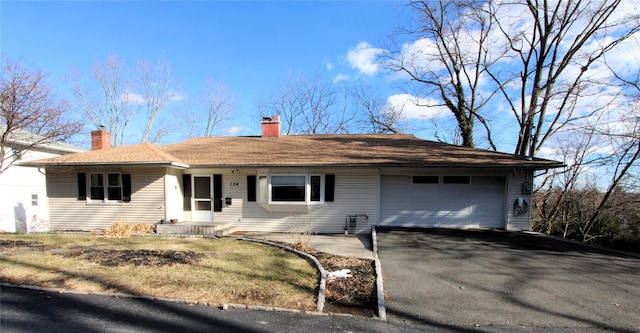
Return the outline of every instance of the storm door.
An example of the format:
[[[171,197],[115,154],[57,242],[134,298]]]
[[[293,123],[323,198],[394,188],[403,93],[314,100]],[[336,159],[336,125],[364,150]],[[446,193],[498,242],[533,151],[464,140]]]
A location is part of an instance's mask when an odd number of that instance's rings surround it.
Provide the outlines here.
[[[212,176],[193,176],[193,201],[192,220],[195,222],[212,222],[212,212],[213,208],[212,199]]]

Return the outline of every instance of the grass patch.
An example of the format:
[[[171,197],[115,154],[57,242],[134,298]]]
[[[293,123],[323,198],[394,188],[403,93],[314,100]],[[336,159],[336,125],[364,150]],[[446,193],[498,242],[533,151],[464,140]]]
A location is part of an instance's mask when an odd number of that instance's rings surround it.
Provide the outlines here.
[[[94,235],[62,234],[41,234],[21,235],[5,234],[0,236],[0,244],[8,244],[0,248],[1,280],[5,282],[88,291],[110,292],[222,303],[240,303],[311,310],[315,310],[315,292],[318,277],[314,266],[305,260],[289,252],[273,247],[230,239],[173,238],[140,237],[124,238],[107,238]],[[141,261],[148,262],[156,256],[163,258],[184,258],[187,254],[198,260],[179,261],[166,265],[134,264]],[[99,260],[92,260],[100,254],[109,255],[111,266],[101,265]],[[122,261],[114,263],[115,258]]]

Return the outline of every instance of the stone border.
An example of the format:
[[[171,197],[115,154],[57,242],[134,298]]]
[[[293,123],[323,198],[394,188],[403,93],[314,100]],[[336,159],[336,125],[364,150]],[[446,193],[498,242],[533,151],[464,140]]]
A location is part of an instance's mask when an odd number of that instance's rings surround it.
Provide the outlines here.
[[[374,254],[374,259],[376,279],[376,295],[378,303],[378,316],[381,321],[387,321],[386,314],[386,309],[384,301],[384,292],[382,272],[381,264],[378,253],[377,243],[377,239],[376,226],[374,225],[371,232],[372,244],[372,250]]]
[[[183,304],[209,306],[222,310],[235,309],[241,309],[265,311],[272,311],[311,315],[326,316],[356,317],[354,315],[348,314],[331,314],[318,311],[309,311],[267,306],[260,306],[230,303],[204,302],[200,302],[195,300],[179,299],[173,299],[144,295],[135,295],[122,293],[90,292],[71,290],[60,288],[41,287],[30,285],[18,285],[4,282],[0,282],[0,286],[11,288],[19,288],[46,292],[60,294],[65,294],[91,296],[98,296],[119,298],[126,299],[137,299],[149,301],[156,301]]]
[[[312,261],[315,265],[320,274],[320,281],[317,302],[317,312],[323,313],[324,305],[325,301],[326,279],[327,276],[326,271],[320,263],[317,258],[309,254],[286,246],[265,240],[241,237],[236,238],[240,240],[260,243],[269,245],[281,248],[294,253],[298,255],[306,258]]]

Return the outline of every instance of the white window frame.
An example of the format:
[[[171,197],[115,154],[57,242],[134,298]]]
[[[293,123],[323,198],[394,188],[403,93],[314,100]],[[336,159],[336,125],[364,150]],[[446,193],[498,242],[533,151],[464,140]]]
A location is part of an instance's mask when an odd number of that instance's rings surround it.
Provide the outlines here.
[[[323,204],[325,200],[325,174],[307,173],[271,173],[269,174],[264,174],[258,175],[257,187],[257,194],[259,202],[266,203],[270,205],[314,205]],[[298,177],[305,176],[305,196],[304,201],[273,201],[272,182],[272,177],[277,177],[279,176],[287,176]],[[320,177],[320,197],[318,201],[311,201],[311,177]],[[266,192],[264,187],[266,183]]]
[[[87,190],[87,194],[86,198],[87,202],[92,203],[123,203],[123,178],[121,172],[115,172],[109,171],[107,172],[91,172],[87,174],[88,178],[87,184],[86,186]],[[93,175],[102,175],[103,181],[102,187],[103,199],[93,199],[92,196],[92,178]],[[120,188],[120,199],[109,199],[109,188]],[[117,186],[109,186],[109,175],[118,175],[119,185]]]

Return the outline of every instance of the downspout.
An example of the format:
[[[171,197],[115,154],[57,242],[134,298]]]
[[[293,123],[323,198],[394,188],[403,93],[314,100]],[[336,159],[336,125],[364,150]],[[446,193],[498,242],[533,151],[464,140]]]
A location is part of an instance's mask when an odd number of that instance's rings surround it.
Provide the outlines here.
[[[504,190],[503,195],[503,200],[502,221],[503,229],[508,231],[509,214],[510,210],[509,205],[509,198],[510,194],[509,191],[511,182],[512,174],[510,173],[515,173],[518,171],[514,169],[513,171],[508,173],[507,174],[505,178]]]

